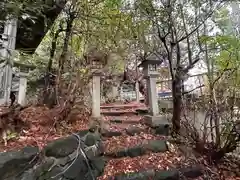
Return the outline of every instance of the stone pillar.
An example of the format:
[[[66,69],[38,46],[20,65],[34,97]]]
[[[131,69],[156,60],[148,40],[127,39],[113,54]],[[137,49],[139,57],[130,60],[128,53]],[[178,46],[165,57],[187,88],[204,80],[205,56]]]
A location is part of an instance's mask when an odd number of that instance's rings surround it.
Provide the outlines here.
[[[10,99],[10,95],[12,82],[12,67],[13,63],[10,56],[11,56],[11,52],[15,49],[16,40],[17,26],[17,19],[7,19],[5,23],[4,30],[4,32],[2,36],[3,38],[3,50],[1,50],[0,54],[5,60],[9,59],[8,63],[7,63],[5,68],[4,91],[4,103],[7,105]]]
[[[123,88],[124,87],[120,86],[120,101],[123,101],[123,96],[122,98],[123,92]]]
[[[139,83],[137,80],[135,84],[136,100],[138,102],[140,102],[140,96],[139,87]]]
[[[156,84],[157,76],[155,75],[150,75],[146,78],[147,82],[148,101],[149,105],[150,115],[155,116],[157,116],[159,114],[158,101],[156,86]]]
[[[114,85],[112,87],[112,98],[114,98],[118,97],[119,93],[118,92],[118,87]]]
[[[100,82],[101,74],[99,73],[93,73],[92,86],[92,116],[97,118],[101,116],[100,111],[101,94],[100,93],[101,86]]]
[[[23,106],[26,105],[26,100],[27,84],[27,77],[23,75],[20,76],[19,85],[18,99],[18,103]]]

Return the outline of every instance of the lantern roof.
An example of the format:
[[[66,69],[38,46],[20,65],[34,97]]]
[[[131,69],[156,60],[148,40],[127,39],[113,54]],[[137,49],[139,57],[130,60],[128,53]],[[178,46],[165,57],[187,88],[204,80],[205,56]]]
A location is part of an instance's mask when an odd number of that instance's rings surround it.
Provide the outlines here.
[[[163,61],[163,59],[154,53],[152,53],[146,57],[141,63],[141,64],[138,65],[138,67],[143,67],[149,65],[160,65]]]

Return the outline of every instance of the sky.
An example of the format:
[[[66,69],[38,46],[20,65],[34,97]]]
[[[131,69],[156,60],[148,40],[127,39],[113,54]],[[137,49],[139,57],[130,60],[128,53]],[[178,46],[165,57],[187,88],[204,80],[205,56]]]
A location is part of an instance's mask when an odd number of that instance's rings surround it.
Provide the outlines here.
[[[230,18],[232,22],[231,22],[236,28],[236,25],[239,29],[240,23],[240,14],[239,3],[237,2],[235,2],[233,3],[226,8],[229,10],[232,15]],[[192,77],[185,81],[185,83],[187,91],[191,90],[205,83],[204,82],[204,81],[201,77],[200,83],[197,77]],[[189,73],[191,75],[193,75],[205,73],[207,72],[207,68],[206,64],[202,61],[199,62],[199,63],[194,66],[195,67],[191,69]],[[220,31],[219,30],[216,26],[211,33],[210,35],[213,35]],[[233,29],[233,26],[229,28]],[[196,90],[195,92],[199,91],[200,90]],[[228,25],[231,26],[231,24]]]

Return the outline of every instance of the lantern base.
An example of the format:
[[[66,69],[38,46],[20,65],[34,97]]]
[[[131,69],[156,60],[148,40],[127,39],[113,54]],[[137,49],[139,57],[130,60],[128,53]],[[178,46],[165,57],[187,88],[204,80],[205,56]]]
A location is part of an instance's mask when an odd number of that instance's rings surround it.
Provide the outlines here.
[[[153,128],[156,128],[163,125],[170,126],[171,123],[170,122],[171,117],[169,117],[166,115],[156,115],[158,116],[145,115],[144,118],[144,123],[149,126]]]

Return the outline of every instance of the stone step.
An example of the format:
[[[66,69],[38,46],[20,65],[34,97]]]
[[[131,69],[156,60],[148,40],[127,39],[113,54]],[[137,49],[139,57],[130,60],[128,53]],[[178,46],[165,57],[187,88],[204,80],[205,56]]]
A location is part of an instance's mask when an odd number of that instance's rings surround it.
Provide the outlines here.
[[[146,144],[151,140],[166,140],[166,137],[164,136],[152,134],[152,133],[147,131],[143,131],[143,129],[141,129],[141,131],[137,133],[129,135],[128,133],[122,133],[122,135],[120,136],[115,137],[111,138],[106,138],[103,142],[105,150],[105,152],[115,152],[119,150],[120,149],[130,148],[136,146],[143,145],[141,144]],[[140,130],[140,127],[139,128]]]
[[[203,170],[200,166],[192,164],[191,167],[186,167],[182,166],[182,162],[184,164],[186,157],[181,154],[179,154],[178,149],[174,151],[170,151],[157,153],[151,153],[140,156],[134,157],[127,157],[110,159],[107,163],[105,167],[104,172],[102,176],[98,177],[98,180],[116,179],[123,180],[136,180],[140,179],[144,180],[148,179],[161,180],[180,180],[180,178],[183,175],[188,178],[195,178],[200,176],[203,174]]]
[[[106,120],[106,121],[118,119],[119,120],[129,120],[140,121],[142,118],[142,116],[134,115],[130,116],[126,116],[122,115],[124,116],[104,116],[104,120]]]
[[[115,116],[130,115],[134,115],[138,114],[134,111],[101,111],[101,114],[105,116]]]
[[[99,107],[102,109],[126,109],[131,108],[129,109],[133,108],[137,108],[141,107],[141,106],[137,104],[133,105],[135,104],[131,105],[133,104],[128,105],[130,104],[124,104],[120,105],[103,105]]]
[[[108,121],[111,123],[124,124],[136,124],[140,123],[139,119],[138,121],[134,120],[122,120],[116,119],[114,120],[115,119]]]
[[[148,109],[146,108],[141,108],[134,110],[140,115],[144,115],[148,114]]]
[[[104,132],[103,134],[102,132],[102,136],[105,138],[109,138],[119,136],[126,134],[130,136],[137,135],[135,134],[140,134],[142,132],[149,132],[149,128],[146,126],[139,124],[135,125],[129,124],[124,123],[126,124],[110,124],[109,130]]]
[[[144,144],[140,144],[132,147],[120,149],[114,152],[106,152],[103,154],[107,157],[115,158],[130,157],[134,157],[141,156],[150,152],[158,153],[159,152],[164,152],[168,151],[167,141],[163,140],[148,140],[150,141],[146,141]]]
[[[168,170],[156,170],[152,169],[148,170],[145,170],[138,172],[124,173],[117,175],[113,178],[111,179],[118,180],[143,180],[147,179],[166,180],[180,180],[182,175],[183,176],[186,178],[189,178],[194,179],[192,178],[197,178],[203,175],[203,169],[198,165],[196,165],[194,166],[182,168],[178,170],[174,169]]]
[[[105,120],[112,123],[125,124],[137,124],[141,123],[142,116],[141,118],[141,116],[137,116],[134,115],[130,116],[109,116],[105,117]]]

